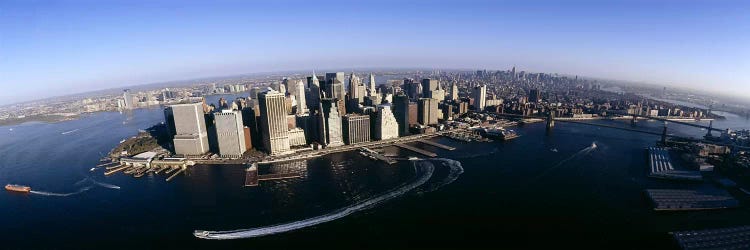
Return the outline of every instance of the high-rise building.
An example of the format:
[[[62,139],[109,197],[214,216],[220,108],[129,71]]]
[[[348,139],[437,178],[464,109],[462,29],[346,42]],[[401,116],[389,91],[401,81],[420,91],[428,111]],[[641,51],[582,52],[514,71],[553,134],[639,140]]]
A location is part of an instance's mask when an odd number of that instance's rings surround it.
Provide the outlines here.
[[[364,86],[362,83],[361,79],[354,74],[354,72],[352,72],[350,77],[349,80],[349,85],[348,94],[350,99],[356,99],[358,103],[362,103],[364,100]]]
[[[220,112],[213,113],[217,138],[219,156],[227,158],[240,158],[245,151],[247,151],[247,146],[245,141],[244,128],[242,121],[242,112],[235,110],[223,110]]]
[[[324,145],[333,146],[338,146],[343,145],[343,141],[341,127],[342,125],[341,118],[337,104],[335,100],[329,98],[325,98],[320,102],[322,103],[320,109],[322,110],[324,122],[322,126],[323,133],[321,133],[325,139]]]
[[[445,99],[445,90],[442,89],[438,83],[437,88],[437,89],[430,91],[430,93],[428,97],[434,99],[438,100],[439,103]]]
[[[459,97],[458,92],[459,92],[456,82],[452,83],[450,94],[450,98],[449,99],[453,101],[457,101]]]
[[[167,133],[170,140],[172,139],[175,134],[175,130],[176,130],[175,126],[174,115],[171,107],[165,107],[164,110],[165,124],[167,129]]]
[[[438,102],[436,99],[428,98],[420,98],[418,104],[418,122],[423,125],[427,126],[428,125],[434,125],[438,123],[438,118],[441,114],[439,112],[438,106]]]
[[[391,110],[391,105],[379,105],[378,110],[376,115],[374,137],[377,140],[384,140],[399,137],[399,132],[398,130],[399,126],[397,121]]]
[[[170,106],[174,118],[175,130],[175,135],[173,141],[175,153],[181,155],[186,155],[191,156],[204,154],[209,151],[208,136],[206,128],[206,122],[203,111],[202,103],[192,103],[188,104],[179,104]]]
[[[126,89],[123,91],[124,107],[126,109],[133,109],[134,107],[134,98],[132,94],[130,93],[130,89]]]
[[[342,117],[343,123],[343,128],[342,130],[344,143],[348,145],[353,144],[370,141],[371,136],[370,131],[370,117],[367,115],[348,114]]]
[[[259,94],[260,124],[263,145],[265,150],[270,154],[277,154],[286,152],[290,150],[290,146],[288,134],[288,130],[284,100],[285,99],[284,94],[269,88],[266,92]]]
[[[396,119],[399,125],[398,132],[399,130],[399,136],[405,136],[409,134],[409,100],[408,96],[402,94],[398,94],[393,97],[393,112]]]
[[[432,79],[426,78],[428,79],[422,79],[421,85],[422,87],[422,96],[428,98],[432,98],[432,91],[437,89],[439,84],[437,79]]]
[[[418,109],[418,104],[415,102],[409,102],[408,113],[408,121],[409,127],[419,124],[418,119],[419,114]]]
[[[369,87],[368,89],[369,95],[375,95],[376,93],[376,85],[375,78],[374,74],[370,73],[369,76],[369,81],[368,83]]]
[[[303,129],[299,128],[293,128],[288,131],[289,136],[290,146],[301,146],[306,145],[306,137],[305,132]]]
[[[345,94],[344,86],[345,76],[344,72],[338,72],[334,73],[326,73],[326,80],[325,93],[327,98],[333,98],[341,100],[345,100]]]
[[[533,89],[530,89],[529,94],[529,102],[537,103],[540,101],[541,101],[539,89],[535,89],[537,88]]]
[[[308,88],[305,90],[307,106],[309,110],[316,110],[320,104],[321,92],[321,87],[318,78],[313,70],[312,76],[307,78],[308,82]]]
[[[296,110],[296,114],[303,114],[308,112],[306,101],[306,97],[304,84],[302,80],[297,80],[296,83],[296,87],[294,92],[295,92],[297,108]]]
[[[474,104],[475,110],[479,111],[483,111],[486,105],[486,85],[482,85],[475,87],[472,94],[474,99]]]

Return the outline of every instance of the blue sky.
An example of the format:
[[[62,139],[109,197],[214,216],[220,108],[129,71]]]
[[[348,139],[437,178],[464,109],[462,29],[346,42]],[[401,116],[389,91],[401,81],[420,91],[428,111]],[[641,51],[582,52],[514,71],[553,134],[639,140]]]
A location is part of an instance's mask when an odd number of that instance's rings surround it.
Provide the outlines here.
[[[0,104],[101,89],[165,81],[268,71],[372,67],[409,67],[506,69],[515,64],[520,70],[563,73],[715,90],[750,97],[750,1],[409,1],[249,1],[61,1],[3,0],[0,6]]]

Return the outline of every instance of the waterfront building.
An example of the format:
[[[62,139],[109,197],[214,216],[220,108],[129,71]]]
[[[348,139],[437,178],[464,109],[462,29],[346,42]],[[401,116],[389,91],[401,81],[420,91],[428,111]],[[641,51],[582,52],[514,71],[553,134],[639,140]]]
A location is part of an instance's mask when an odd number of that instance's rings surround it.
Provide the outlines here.
[[[408,121],[409,127],[413,126],[418,124],[418,118],[419,114],[418,109],[418,104],[415,102],[411,102],[409,103],[408,112]]]
[[[399,136],[405,136],[409,134],[409,97],[401,93],[393,97],[393,112],[396,119],[399,125],[398,132],[399,130]]]
[[[429,125],[434,125],[438,123],[439,110],[438,109],[438,102],[436,99],[428,98],[420,98],[418,104],[418,123],[426,126]]]
[[[272,154],[277,154],[286,152],[290,150],[289,138],[288,135],[288,128],[286,120],[286,115],[284,103],[284,94],[269,88],[266,92],[259,94],[260,124],[263,146],[267,153]]]
[[[165,125],[167,129],[167,133],[170,140],[172,139],[175,134],[175,130],[176,130],[175,126],[174,115],[171,107],[167,106],[169,107],[164,108]]]
[[[343,122],[343,126],[342,130],[344,143],[348,145],[353,144],[370,141],[371,136],[370,129],[370,118],[368,115],[348,114],[342,117]]]
[[[398,138],[399,134],[398,127],[399,129],[398,123],[396,119],[391,110],[391,105],[379,105],[378,110],[376,115],[374,137],[377,140],[382,140],[394,138]]]
[[[174,120],[175,128],[175,135],[173,141],[175,153],[181,155],[187,155],[191,156],[204,154],[209,151],[208,138],[208,134],[206,128],[206,122],[203,111],[202,103],[191,103],[189,104],[178,104],[170,106]]]
[[[482,85],[475,87],[472,94],[474,99],[474,106],[475,110],[479,111],[483,111],[486,106],[486,85]]]
[[[240,158],[245,151],[247,151],[246,139],[244,127],[242,123],[242,114],[240,111],[232,110],[223,110],[220,112],[213,113],[217,138],[218,150],[220,156],[226,158]]]
[[[303,146],[307,144],[306,141],[306,137],[305,132],[303,129],[299,128],[293,128],[288,131],[289,136],[289,140],[290,146]]]
[[[123,92],[124,108],[127,109],[132,109],[135,107],[134,104],[134,96],[130,93],[130,89],[125,89]]]

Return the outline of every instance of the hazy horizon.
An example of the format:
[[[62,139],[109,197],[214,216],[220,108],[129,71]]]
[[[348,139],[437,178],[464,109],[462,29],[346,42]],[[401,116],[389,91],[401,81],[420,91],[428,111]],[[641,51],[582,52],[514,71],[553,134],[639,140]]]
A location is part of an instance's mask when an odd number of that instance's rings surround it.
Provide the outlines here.
[[[392,68],[479,69],[506,70],[514,65],[521,70],[646,83],[662,86],[702,89],[739,97],[750,97],[749,81],[743,73],[749,70],[750,18],[744,11],[750,3],[735,1],[571,1],[563,5],[554,1],[504,2],[472,1],[441,3],[426,1],[403,3],[397,1],[353,2],[322,1],[313,3],[292,1],[272,2],[167,2],[111,1],[104,2],[58,1],[41,2],[5,1],[0,4],[0,52],[0,84],[4,89],[0,95],[0,105],[128,86],[265,72],[295,71],[329,68]]]

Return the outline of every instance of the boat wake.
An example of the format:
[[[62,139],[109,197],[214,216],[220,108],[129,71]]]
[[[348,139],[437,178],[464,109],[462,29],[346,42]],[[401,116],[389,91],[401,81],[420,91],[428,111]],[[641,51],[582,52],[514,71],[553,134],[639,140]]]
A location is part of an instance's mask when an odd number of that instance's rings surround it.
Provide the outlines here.
[[[89,176],[75,183],[76,186],[80,185],[86,182],[90,182],[94,184],[95,185],[100,186],[105,188],[116,189],[120,189],[121,187],[116,185],[105,183],[104,183],[97,181],[91,177]]]
[[[81,129],[73,129],[75,130],[65,131],[67,132],[63,132],[60,134],[64,135],[76,132],[77,131]]]
[[[586,155],[590,153],[598,148],[598,146],[594,140],[590,146],[583,149],[574,154],[567,158],[561,161],[554,166],[544,171],[539,175],[534,178],[535,180],[545,175],[551,171],[562,166],[571,160],[581,156]]]
[[[398,187],[390,191],[380,195],[352,205],[336,210],[330,213],[298,221],[270,226],[254,228],[225,231],[214,231],[194,230],[194,236],[199,238],[221,240],[259,237],[292,231],[336,220],[347,216],[356,212],[368,209],[376,206],[382,203],[405,194],[426,183],[433,175],[435,167],[429,160],[414,160],[413,163],[417,173],[417,177],[411,182]],[[451,168],[450,172],[445,179],[430,186],[427,190],[433,191],[454,181],[464,171],[459,162],[447,159],[435,159],[431,161],[442,161],[443,165]]]
[[[79,189],[78,191],[69,193],[59,193],[40,191],[30,191],[30,193],[40,195],[48,196],[52,196],[65,197],[82,193],[92,188],[94,186],[87,186]]]

